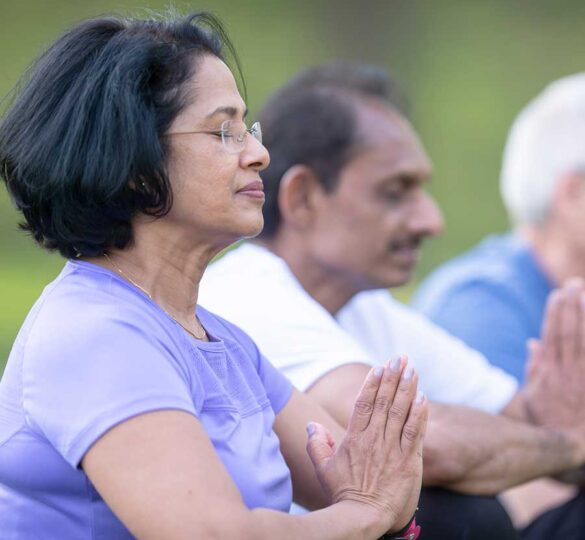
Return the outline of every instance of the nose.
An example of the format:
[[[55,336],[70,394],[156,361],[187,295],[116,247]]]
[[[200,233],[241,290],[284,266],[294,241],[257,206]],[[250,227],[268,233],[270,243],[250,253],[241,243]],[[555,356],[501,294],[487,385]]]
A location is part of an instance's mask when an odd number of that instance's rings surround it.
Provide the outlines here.
[[[267,148],[257,139],[248,133],[246,136],[246,144],[240,155],[241,165],[244,168],[252,168],[259,172],[267,168],[270,162],[270,157]]]
[[[434,199],[429,193],[421,192],[420,197],[418,198],[416,207],[411,214],[411,227],[414,232],[426,236],[435,236],[441,233],[444,227],[444,223],[442,213],[438,205]]]

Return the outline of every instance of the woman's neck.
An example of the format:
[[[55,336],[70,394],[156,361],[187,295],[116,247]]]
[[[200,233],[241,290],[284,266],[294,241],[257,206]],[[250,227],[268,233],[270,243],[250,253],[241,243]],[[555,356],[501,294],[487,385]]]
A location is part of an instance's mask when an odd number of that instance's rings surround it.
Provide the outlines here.
[[[161,221],[143,225],[136,225],[134,232],[134,242],[128,247],[121,250],[113,249],[109,251],[107,256],[85,259],[91,262],[112,270],[144,292],[167,313],[190,332],[200,326],[196,318],[196,311],[199,283],[208,264],[224,246],[201,242],[197,242],[194,236],[188,239],[177,237],[169,232]]]

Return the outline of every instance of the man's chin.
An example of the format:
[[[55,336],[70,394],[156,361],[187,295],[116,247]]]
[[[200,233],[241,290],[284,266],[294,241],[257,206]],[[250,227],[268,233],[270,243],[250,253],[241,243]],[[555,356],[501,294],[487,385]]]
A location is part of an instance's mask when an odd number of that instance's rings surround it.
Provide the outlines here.
[[[403,287],[409,284],[414,274],[414,268],[410,268],[409,270],[400,271],[394,270],[391,274],[387,274],[381,279],[376,279],[372,284],[372,289],[393,289],[399,287]]]
[[[387,280],[386,278],[380,288],[395,288],[402,287],[408,285],[412,281],[414,273],[415,268],[414,265],[404,269],[397,269],[387,276]]]

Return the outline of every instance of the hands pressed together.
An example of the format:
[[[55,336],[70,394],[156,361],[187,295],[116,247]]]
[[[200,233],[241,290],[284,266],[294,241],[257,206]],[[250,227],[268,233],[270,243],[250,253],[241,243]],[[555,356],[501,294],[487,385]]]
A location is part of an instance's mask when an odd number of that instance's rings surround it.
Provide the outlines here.
[[[398,358],[370,371],[357,398],[346,434],[342,442],[337,446],[330,433],[320,424],[311,423],[308,427],[309,437],[307,448],[319,479],[331,502],[353,501],[364,505],[364,510],[375,513],[386,530],[400,530],[410,521],[416,509],[419,497],[422,477],[422,459],[423,441],[428,415],[428,404],[422,393],[417,392],[418,375],[408,366],[405,358]]]
[[[562,287],[551,293],[548,302],[540,340],[533,340],[528,344],[529,360],[527,366],[527,379],[523,393],[528,417],[536,424],[562,432],[574,440],[585,464],[585,283],[579,277],[570,280]]]

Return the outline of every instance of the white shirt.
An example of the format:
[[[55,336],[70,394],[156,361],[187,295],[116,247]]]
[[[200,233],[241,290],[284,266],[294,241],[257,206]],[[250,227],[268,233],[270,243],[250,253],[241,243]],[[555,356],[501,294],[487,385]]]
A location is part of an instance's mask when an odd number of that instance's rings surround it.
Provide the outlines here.
[[[419,386],[432,401],[471,406],[490,412],[498,412],[507,405],[518,389],[515,379],[489,363],[484,357],[395,299],[385,290],[368,291],[355,296],[334,318],[304,290],[283,260],[261,246],[247,243],[229,252],[206,270],[199,291],[199,304],[239,326],[251,336],[269,360],[286,374],[296,387],[303,391],[328,372],[344,364],[352,363],[381,364],[391,357],[406,353],[410,363],[419,373]]]

